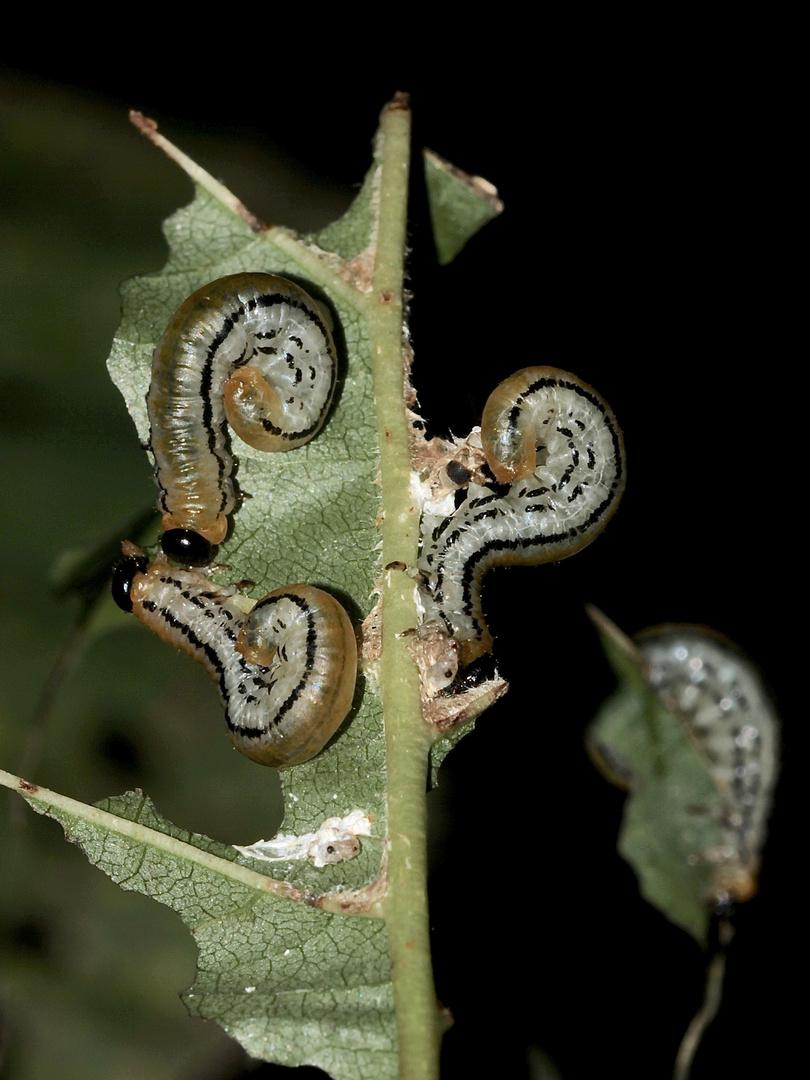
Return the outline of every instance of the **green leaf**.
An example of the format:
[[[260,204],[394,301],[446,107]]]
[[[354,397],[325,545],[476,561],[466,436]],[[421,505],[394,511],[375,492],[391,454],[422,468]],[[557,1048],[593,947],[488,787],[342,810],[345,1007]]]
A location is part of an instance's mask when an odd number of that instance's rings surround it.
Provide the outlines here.
[[[380,918],[346,918],[314,907],[286,883],[273,881],[245,867],[246,860],[233,848],[179,829],[161,818],[148,798],[138,791],[89,807],[0,773],[0,781],[20,791],[34,809],[60,822],[68,839],[82,848],[90,862],[98,866],[123,888],[141,892],[176,910],[193,934],[200,950],[196,983],[183,997],[192,1013],[218,1022],[254,1056],[287,1064],[316,1064],[340,1080],[373,1080],[397,1076],[396,1043],[386,925]]]
[[[347,211],[341,218],[326,227],[318,233],[307,237],[307,242],[326,252],[332,252],[347,260],[356,259],[364,253],[370,254],[373,240],[373,226],[376,219],[375,205],[379,197],[379,170],[373,166],[367,173],[360,191]]]
[[[443,265],[450,263],[460,252],[471,237],[503,210],[503,205],[493,185],[479,177],[472,177],[455,167],[432,151],[426,149],[423,153],[424,171],[432,226],[439,262]]]
[[[0,772],[0,781],[21,793],[38,812],[54,817],[94,863],[124,888],[143,892],[178,911],[200,947],[197,981],[184,997],[192,1013],[216,1020],[252,1054],[269,1061],[318,1064],[336,1077],[436,1076],[441,1022],[432,984],[426,900],[425,782],[436,732],[422,717],[418,678],[408,647],[408,633],[418,622],[413,579],[404,569],[416,565],[419,516],[412,499],[402,290],[410,126],[406,103],[398,97],[383,112],[372,165],[362,191],[342,221],[305,240],[280,227],[262,228],[229,192],[160,136],[154,124],[136,115],[136,125],[185,169],[195,182],[195,199],[165,222],[170,257],[162,272],[128,281],[123,290],[123,315],[108,364],[145,446],[149,435],[145,404],[154,345],[173,312],[190,293],[218,277],[242,271],[268,271],[297,280],[331,311],[343,364],[338,397],[323,431],[309,445],[287,454],[263,454],[239,443],[238,483],[245,496],[219,554],[218,581],[253,581],[250,592],[258,598],[276,586],[300,581],[326,587],[340,597],[358,627],[380,597],[387,613],[381,635],[369,634],[353,708],[338,738],[316,759],[282,773],[285,808],[283,833],[299,837],[318,831],[327,819],[361,812],[372,824],[355,858],[325,866],[289,854],[269,864],[164,821],[140,792],[89,807]],[[66,577],[83,579],[95,565],[93,558]],[[448,731],[433,768],[458,736]]]
[[[349,360],[339,399],[321,435],[307,446],[288,454],[266,454],[239,443],[239,488],[250,495],[234,516],[233,530],[219,557],[229,568],[218,576],[225,583],[245,579],[256,582],[250,593],[258,598],[280,585],[301,581],[328,588],[342,598],[357,623],[368,614],[379,565],[377,518],[380,508],[380,490],[376,481],[379,462],[368,334],[362,314],[328,289],[334,276],[328,268],[307,259],[308,250],[298,242],[289,243],[291,254],[275,245],[272,236],[290,237],[281,230],[269,230],[258,235],[210,193],[198,186],[194,201],[166,222],[171,254],[163,272],[126,283],[123,289],[123,317],[108,364],[145,444],[149,434],[145,405],[155,342],[173,312],[188,294],[214,278],[246,270],[267,270],[300,280],[306,270],[307,290],[326,296],[336,314]],[[285,831],[309,832],[327,817],[363,808],[384,829],[384,743],[380,703],[374,684],[364,683],[359,709],[339,742],[341,747],[282,775],[286,804]],[[318,887],[360,887],[376,877],[379,864],[364,858],[316,875]],[[314,885],[310,870],[301,867],[290,872],[303,884]]]
[[[642,895],[669,919],[689,932],[701,945],[705,945],[711,910],[709,896],[712,868],[709,861],[701,856],[721,843],[720,821],[723,802],[706,760],[690,738],[678,716],[668,708],[646,679],[644,663],[633,644],[602,613],[589,609],[607,657],[620,683],[616,693],[602,706],[588,733],[588,746],[594,760],[612,781],[629,788],[618,848],[637,873]]]
[[[606,652],[620,679],[619,691],[602,709],[588,735],[593,758],[613,782],[630,789],[619,848],[636,870],[644,896],[704,944],[711,911],[723,912],[732,901],[743,902],[755,895],[766,826],[778,770],[779,721],[771,699],[754,665],[728,640],[706,627],[683,624],[662,625],[637,635],[637,647],[594,608],[589,612],[601,635]]]
[[[486,684],[476,692],[467,695],[471,700],[465,707],[461,715],[453,715],[451,724],[444,731],[440,723],[442,733],[434,741],[430,750],[430,788],[436,787],[439,781],[439,770],[445,758],[459,741],[473,730],[476,719],[501,697],[508,689],[508,684],[499,677]]]

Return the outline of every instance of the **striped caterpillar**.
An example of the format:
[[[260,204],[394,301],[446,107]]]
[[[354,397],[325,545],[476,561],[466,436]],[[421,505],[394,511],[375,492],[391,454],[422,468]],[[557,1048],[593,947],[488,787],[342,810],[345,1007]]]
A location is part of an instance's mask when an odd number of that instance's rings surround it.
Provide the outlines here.
[[[353,699],[357,664],[356,640],[349,617],[340,603],[330,594],[308,585],[292,585],[273,590],[245,613],[234,590],[214,585],[201,570],[175,569],[163,553],[150,565],[140,549],[128,542],[124,544],[125,559],[117,566],[113,580],[113,595],[118,606],[134,615],[163,639],[200,661],[217,681],[231,740],[238,750],[258,763],[278,767],[300,764],[319,753],[347,716]]]
[[[481,609],[480,588],[483,575],[495,565],[534,564],[560,560],[585,547],[599,534],[615,511],[626,483],[623,437],[611,409],[596,391],[566,372],[548,366],[523,369],[499,385],[487,401],[482,418],[481,439],[487,463],[495,481],[484,486],[472,483],[456,492],[456,508],[425,508],[422,519],[422,545],[419,564],[425,583],[425,620],[438,623],[459,644],[462,667],[491,651],[492,641]]]
[[[258,450],[277,451],[298,447],[310,440],[322,426],[334,394],[337,364],[333,340],[319,307],[303,289],[282,278],[262,273],[243,273],[224,277],[194,292],[178,309],[155,347],[147,405],[163,529],[162,551],[184,563],[196,565],[211,562],[213,547],[224,540],[236,498],[232,476],[233,462],[225,432],[225,419],[241,439]]]
[[[754,895],[777,766],[778,721],[772,703],[754,666],[726,639],[701,627],[669,625],[646,631],[637,638],[637,646],[648,667],[647,679],[660,697],[684,719],[694,739],[709,762],[712,775],[726,799],[721,828],[721,844],[713,856],[718,865],[712,881],[719,899],[726,893],[743,902]]]

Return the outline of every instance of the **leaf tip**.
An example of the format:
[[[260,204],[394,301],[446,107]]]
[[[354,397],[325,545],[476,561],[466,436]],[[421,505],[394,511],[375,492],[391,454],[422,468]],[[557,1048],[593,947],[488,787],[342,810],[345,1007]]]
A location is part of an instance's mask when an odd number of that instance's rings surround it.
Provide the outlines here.
[[[158,132],[158,127],[157,122],[135,109],[130,109],[129,114],[130,122],[143,134],[150,138]]]
[[[449,264],[460,252],[469,240],[487,223],[503,211],[503,204],[494,185],[480,176],[469,175],[426,147],[423,151],[423,162],[430,214],[438,258],[441,265]]]
[[[401,91],[396,91],[390,101],[388,101],[381,112],[381,117],[391,112],[399,111],[410,112],[410,96],[407,92]]]

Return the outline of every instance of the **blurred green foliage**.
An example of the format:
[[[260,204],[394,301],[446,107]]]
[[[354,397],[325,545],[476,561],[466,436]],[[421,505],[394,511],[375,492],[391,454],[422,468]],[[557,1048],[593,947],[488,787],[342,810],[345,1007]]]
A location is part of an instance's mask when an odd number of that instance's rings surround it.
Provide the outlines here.
[[[53,594],[52,571],[67,550],[95,548],[154,502],[150,465],[104,365],[120,315],[118,284],[130,275],[157,270],[167,257],[160,221],[192,197],[191,183],[130,126],[123,111],[63,89],[0,75],[0,296],[0,376],[4,422],[0,436],[3,470],[0,650],[0,762],[40,783],[89,802],[142,785],[169,818],[214,837],[244,844],[272,834],[281,816],[277,777],[229,749],[217,697],[206,673],[128,620],[103,594],[84,633],[73,636],[75,658],[47,716],[38,716],[38,701],[82,601]],[[11,796],[0,799],[0,1072],[13,1080],[214,1077],[232,1075],[247,1059],[220,1029],[190,1018],[176,995],[193,980],[195,945],[173,913],[140,896],[123,896],[111,880],[91,872],[54,823],[34,816]],[[207,165],[229,155],[257,174],[245,186],[264,182],[280,197],[279,218],[295,203],[299,228],[315,228],[345,206],[351,194],[325,188],[326,206],[311,208],[294,202],[295,178],[247,148],[208,143],[196,133],[193,149]]]

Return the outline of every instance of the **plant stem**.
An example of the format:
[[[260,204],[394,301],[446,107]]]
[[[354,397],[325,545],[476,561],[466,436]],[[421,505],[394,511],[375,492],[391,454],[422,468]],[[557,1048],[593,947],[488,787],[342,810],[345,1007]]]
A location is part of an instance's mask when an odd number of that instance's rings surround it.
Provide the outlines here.
[[[678,1051],[672,1080],[689,1080],[692,1065],[703,1034],[716,1016],[721,1005],[726,966],[726,949],[730,942],[734,932],[732,924],[724,919],[719,922],[718,931],[719,945],[707,967],[703,1003],[688,1027]]]
[[[439,1026],[430,954],[427,894],[426,817],[425,791],[431,732],[422,718],[418,676],[403,634],[417,624],[414,581],[402,569],[417,564],[419,514],[410,494],[411,467],[404,399],[403,331],[403,280],[410,139],[410,113],[404,101],[393,99],[381,116],[382,162],[379,226],[373,290],[376,307],[371,320],[373,367],[378,415],[384,514],[383,530],[383,654],[380,685],[384,711],[387,754],[388,826],[388,890],[384,908],[388,928],[397,1021],[400,1076],[404,1080],[432,1080],[438,1076]]]

